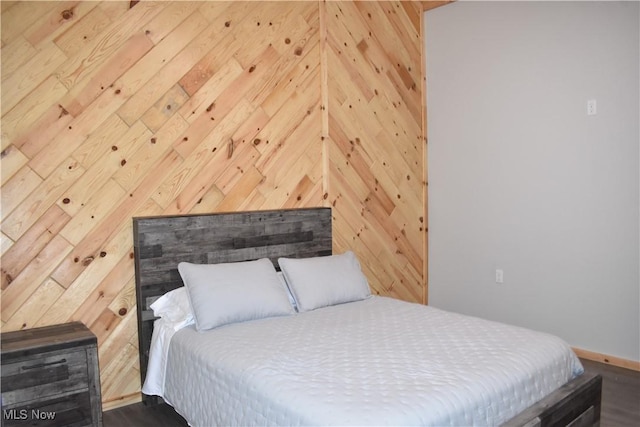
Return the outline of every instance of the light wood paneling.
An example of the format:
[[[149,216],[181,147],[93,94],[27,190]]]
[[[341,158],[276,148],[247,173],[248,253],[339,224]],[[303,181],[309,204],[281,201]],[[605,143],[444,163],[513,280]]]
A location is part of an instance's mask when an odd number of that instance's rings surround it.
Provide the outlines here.
[[[79,2],[2,2],[2,94],[1,219],[2,243],[2,331],[80,320],[98,336],[103,397],[106,408],[130,401],[139,391],[131,222],[133,216],[333,205],[334,250],[353,249],[358,255],[376,293],[422,302],[426,294],[426,239],[423,117],[421,4],[412,2],[139,2],[132,7],[129,1]]]
[[[420,9],[395,2],[327,2],[321,7],[326,7],[328,90],[328,121],[329,201],[334,209],[334,226],[342,239],[336,239],[337,250],[353,249],[365,261],[371,286],[375,292],[411,301],[421,301],[425,298],[426,274],[424,267],[426,228],[424,218],[425,177],[424,173],[425,151],[422,129],[423,105],[420,25],[415,25],[416,18],[420,23]]]
[[[423,10],[427,11],[438,7],[446,5],[456,0],[442,0],[438,1],[434,0],[424,0],[420,2]]]

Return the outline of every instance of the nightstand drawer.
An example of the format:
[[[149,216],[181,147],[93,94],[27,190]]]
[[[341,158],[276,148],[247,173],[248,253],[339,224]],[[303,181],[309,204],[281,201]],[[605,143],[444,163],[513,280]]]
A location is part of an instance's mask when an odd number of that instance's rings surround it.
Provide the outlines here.
[[[12,426],[17,426],[34,425],[52,427],[56,426],[74,427],[78,427],[91,425],[92,411],[91,406],[90,393],[86,392],[75,393],[67,396],[48,399],[40,401],[35,401],[25,405],[19,405],[11,409],[5,409],[3,413],[3,426],[7,427]]]
[[[3,363],[2,370],[2,398],[4,407],[10,407],[16,404],[55,395],[65,394],[88,388],[87,356],[85,350],[71,351],[67,350],[40,354],[36,356],[19,360],[15,362]]]
[[[59,427],[102,426],[101,392],[100,387],[97,342],[95,335],[84,325],[78,322],[1,333],[1,380],[2,402],[0,427],[19,425]]]

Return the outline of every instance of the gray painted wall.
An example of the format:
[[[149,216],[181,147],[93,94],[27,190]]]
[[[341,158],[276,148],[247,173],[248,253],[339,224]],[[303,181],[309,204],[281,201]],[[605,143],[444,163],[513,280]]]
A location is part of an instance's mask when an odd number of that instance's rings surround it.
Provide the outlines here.
[[[557,334],[576,347],[632,360],[640,360],[640,128],[640,4],[636,2],[458,2],[425,13],[426,40],[429,194],[429,302],[433,306]],[[597,100],[597,115],[587,116],[587,100]],[[496,284],[495,268],[504,270],[504,284]]]

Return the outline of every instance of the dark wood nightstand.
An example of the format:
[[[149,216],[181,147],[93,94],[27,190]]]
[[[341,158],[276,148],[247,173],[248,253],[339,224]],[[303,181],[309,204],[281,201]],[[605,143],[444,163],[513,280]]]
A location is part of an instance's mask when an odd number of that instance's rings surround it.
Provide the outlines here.
[[[96,336],[85,326],[78,322],[64,324],[5,333],[1,334],[1,358],[2,426],[24,425],[57,426],[102,426],[101,394]]]

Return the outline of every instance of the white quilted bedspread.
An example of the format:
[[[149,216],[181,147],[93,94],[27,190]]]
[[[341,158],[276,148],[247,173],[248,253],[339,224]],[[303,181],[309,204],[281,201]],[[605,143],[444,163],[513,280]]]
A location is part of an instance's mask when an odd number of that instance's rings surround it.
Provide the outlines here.
[[[287,317],[266,319],[232,325],[199,334],[191,326],[176,333],[171,341],[164,397],[194,426],[265,425],[419,425],[441,426],[496,425],[509,419],[582,372],[582,365],[566,343],[551,335],[381,297],[373,297],[363,301],[335,306]]]

